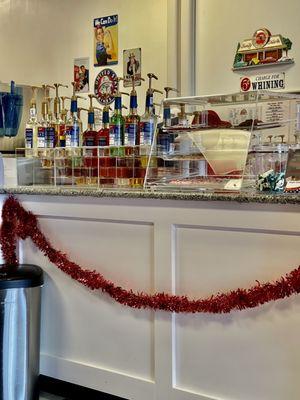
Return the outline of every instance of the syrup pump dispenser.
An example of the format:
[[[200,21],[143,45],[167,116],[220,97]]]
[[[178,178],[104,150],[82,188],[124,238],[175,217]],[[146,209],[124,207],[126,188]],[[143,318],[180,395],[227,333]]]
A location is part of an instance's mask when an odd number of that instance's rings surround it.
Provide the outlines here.
[[[61,96],[60,98],[62,102],[62,106],[60,114],[60,117],[58,121],[57,138],[57,146],[61,147],[65,147],[66,138],[65,137],[66,126],[67,120],[67,115],[68,111],[69,110],[65,109],[65,100],[69,99],[70,101],[71,99],[71,98],[67,96]]]
[[[153,93],[159,93],[164,94],[160,91],[152,88],[152,79],[158,80],[157,76],[152,73],[148,73],[147,75],[149,79],[149,86],[146,93],[146,99],[145,112],[141,118],[141,122],[140,143],[142,145],[152,145],[153,140],[155,131],[155,127],[157,122],[157,118],[154,113],[153,106]]]
[[[109,114],[110,108],[108,104],[108,94],[104,94],[104,105],[102,113],[102,126],[100,130],[98,131],[96,139],[96,145],[99,146],[109,146],[110,129],[109,126]]]
[[[77,112],[77,116],[79,120],[80,127],[80,131],[82,132],[84,131],[83,128],[83,122],[81,118],[81,115],[82,111],[83,111],[88,113],[89,109],[82,107],[78,107]]]
[[[93,99],[97,97],[93,94],[89,94],[88,96],[90,101],[90,105],[88,111],[88,125],[87,129],[83,134],[83,145],[86,146],[96,146],[96,139],[97,133],[95,129],[95,117],[94,112],[95,108],[93,106]]]
[[[28,120],[26,124],[25,131],[25,148],[28,149],[34,149],[39,146],[38,135],[38,128],[37,113],[36,94],[36,90],[39,88],[35,86],[31,86],[32,92],[32,97],[30,103],[29,119]],[[27,151],[25,156],[29,155]]]
[[[122,94],[127,95],[128,95],[128,93],[122,92],[119,91],[119,87],[120,81],[124,79],[119,77],[118,79],[117,88],[117,92],[115,96],[115,109],[114,113],[111,118],[110,132],[109,141],[109,145],[112,146],[120,146],[124,145],[124,135],[125,121],[123,116],[122,115]]]
[[[55,129],[52,119],[52,113],[50,109],[50,104],[51,98],[49,97],[50,89],[55,89],[54,86],[48,85],[42,85],[44,92],[44,98],[42,104],[42,117],[41,121],[39,125],[38,133],[39,139],[39,146],[48,148],[54,148],[56,144]],[[43,145],[44,142],[44,146]]]
[[[171,112],[170,105],[166,104],[168,105],[164,105],[163,115],[164,125],[166,127],[168,127],[172,125],[171,120]],[[178,93],[180,92],[176,88],[168,87],[164,87],[164,88],[166,95],[166,99],[169,98],[169,92],[172,91]]]
[[[137,93],[135,89],[135,82],[136,78],[133,74],[131,78],[132,80],[132,89],[130,93],[130,109],[129,113],[125,119],[125,131],[124,144],[127,146],[132,146],[139,145],[140,141],[140,117],[137,112],[138,103],[137,102]],[[144,81],[143,77],[139,79]]]
[[[64,85],[60,83],[54,83],[53,85],[56,91],[56,95],[54,99],[54,115],[56,120],[59,121],[60,118],[61,108],[59,93],[59,87],[69,88],[68,87],[68,85]]]
[[[80,98],[86,98],[79,96],[77,96],[75,92],[76,88],[76,82],[72,82],[73,90],[73,94],[71,98],[71,115],[67,123],[66,128],[66,147],[80,147],[82,143],[82,124],[80,119],[79,119],[77,114],[78,110],[77,99]]]
[[[71,100],[71,97],[66,96],[62,96],[60,97],[62,102],[61,115],[60,113],[61,117],[61,121],[62,119],[65,123],[67,119],[67,115],[68,111],[65,107],[65,100]]]

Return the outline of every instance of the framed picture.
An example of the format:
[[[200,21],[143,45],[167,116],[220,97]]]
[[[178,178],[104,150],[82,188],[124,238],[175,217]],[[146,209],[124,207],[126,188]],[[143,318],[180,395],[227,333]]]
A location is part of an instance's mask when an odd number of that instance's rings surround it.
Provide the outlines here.
[[[113,65],[118,63],[118,15],[111,15],[113,16],[102,17],[94,19],[93,30],[94,28],[94,66],[102,66]]]
[[[137,48],[133,49],[128,49],[123,51],[123,74],[124,82],[123,80],[124,87],[127,87],[132,86],[132,77],[134,74],[135,78],[135,86],[140,86],[141,84],[141,48]]]
[[[74,82],[76,83],[75,88],[76,88],[76,92],[81,93],[88,93],[89,91],[89,58],[77,58],[75,59],[74,60]]]

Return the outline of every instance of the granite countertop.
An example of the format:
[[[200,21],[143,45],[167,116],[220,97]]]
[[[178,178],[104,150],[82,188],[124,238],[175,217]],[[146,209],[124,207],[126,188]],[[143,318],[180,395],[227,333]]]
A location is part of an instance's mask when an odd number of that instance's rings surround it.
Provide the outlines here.
[[[188,201],[225,201],[243,203],[287,204],[300,204],[300,194],[278,194],[258,192],[257,193],[249,192],[225,193],[211,193],[180,191],[156,191],[144,190],[102,189],[79,188],[57,187],[22,186],[18,187],[4,187],[0,189],[0,193],[5,194],[40,195],[63,196],[81,196],[105,198],[122,198],[145,199],[175,200]]]

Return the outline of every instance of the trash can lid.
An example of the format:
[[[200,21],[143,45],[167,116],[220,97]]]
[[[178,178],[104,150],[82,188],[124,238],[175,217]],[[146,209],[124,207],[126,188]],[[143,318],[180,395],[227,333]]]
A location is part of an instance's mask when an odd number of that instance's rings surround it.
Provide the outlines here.
[[[21,264],[17,266],[5,266],[0,264],[0,289],[22,288],[26,288],[35,287],[43,285],[44,281],[43,276],[43,270],[39,267],[35,265],[25,264]]]

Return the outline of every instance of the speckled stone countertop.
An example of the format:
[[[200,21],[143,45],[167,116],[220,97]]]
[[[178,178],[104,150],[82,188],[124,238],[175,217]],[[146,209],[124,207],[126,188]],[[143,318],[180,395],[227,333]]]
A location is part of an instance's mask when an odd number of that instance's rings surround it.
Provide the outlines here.
[[[122,198],[145,199],[175,200],[188,201],[225,201],[243,203],[287,204],[300,204],[300,194],[282,194],[242,192],[234,193],[208,193],[198,192],[176,191],[161,191],[139,190],[122,190],[102,189],[74,188],[27,186],[21,187],[5,187],[0,189],[0,193],[5,194],[40,195],[63,196],[80,196],[104,198]]]

